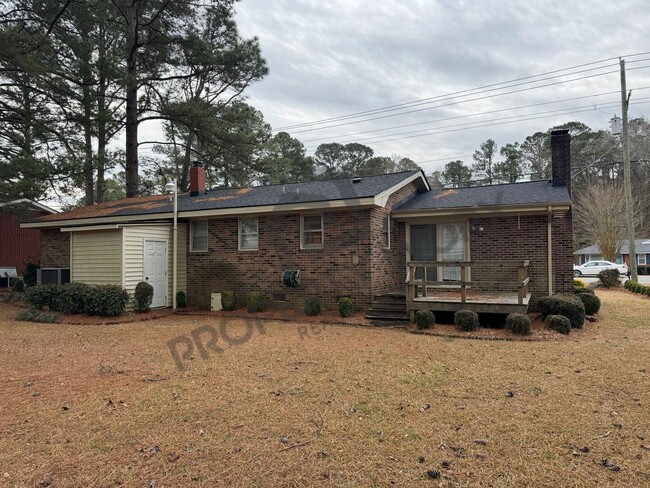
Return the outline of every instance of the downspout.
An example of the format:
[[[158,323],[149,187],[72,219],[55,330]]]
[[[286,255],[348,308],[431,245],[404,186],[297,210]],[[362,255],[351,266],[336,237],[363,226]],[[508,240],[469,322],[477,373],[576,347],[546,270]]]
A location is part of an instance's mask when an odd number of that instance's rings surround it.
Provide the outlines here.
[[[552,208],[550,205],[548,208],[547,231],[547,255],[548,263],[547,261],[548,271],[548,294],[549,296],[553,294],[553,272],[552,268],[553,264],[552,255]]]
[[[178,187],[177,180],[174,180],[175,187],[174,198],[173,233],[173,271],[172,269],[173,277],[172,281],[173,305],[173,310],[177,310],[177,282],[178,260],[178,230],[177,226],[178,222]]]

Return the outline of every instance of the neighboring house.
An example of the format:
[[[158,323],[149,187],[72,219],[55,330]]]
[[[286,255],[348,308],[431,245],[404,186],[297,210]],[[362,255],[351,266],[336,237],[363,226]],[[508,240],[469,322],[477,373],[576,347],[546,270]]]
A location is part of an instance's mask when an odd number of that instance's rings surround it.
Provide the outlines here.
[[[21,223],[32,221],[40,217],[56,213],[57,211],[37,202],[24,198],[0,204],[0,268],[16,268],[17,274],[22,276],[27,262],[38,262],[40,258],[40,230],[32,228],[21,228]]]
[[[635,239],[635,244],[636,260],[639,274],[650,274],[650,239],[643,238],[641,239]],[[583,264],[589,261],[600,260],[604,260],[601,251],[598,245],[594,244],[580,249],[574,252],[575,260],[575,264]],[[622,245],[620,251],[615,260],[617,264],[625,263],[629,267],[631,263],[630,258],[628,240],[624,240]]]
[[[330,309],[342,295],[351,297],[359,309],[383,309],[382,297],[404,299],[409,281],[409,309],[424,308],[448,310],[468,308],[486,312],[525,311],[532,299],[550,293],[572,289],[572,223],[571,219],[569,137],[567,130],[553,133],[553,180],[434,191],[420,170],[375,176],[305,183],[205,191],[205,172],[199,163],[191,168],[190,192],[178,196],[179,239],[177,289],[187,292],[188,305],[210,309],[212,293],[234,290],[241,304],[249,291],[261,291],[277,306],[303,307],[305,298],[316,295]],[[119,284],[132,293],[137,282],[147,279],[156,289],[155,307],[172,305],[172,228],[173,206],[169,196],[162,195],[109,202],[42,218],[23,226],[42,229],[43,266],[71,267],[71,281]]]

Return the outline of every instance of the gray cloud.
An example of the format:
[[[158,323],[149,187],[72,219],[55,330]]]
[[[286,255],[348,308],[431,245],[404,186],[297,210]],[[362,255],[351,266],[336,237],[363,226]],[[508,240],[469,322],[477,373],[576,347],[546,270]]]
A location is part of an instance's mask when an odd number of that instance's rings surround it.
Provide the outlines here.
[[[237,5],[237,21],[244,36],[257,35],[270,68],[270,75],[248,91],[250,102],[262,111],[274,128],[358,112],[476,87],[616,56],[650,50],[644,31],[650,20],[646,3],[642,1],[621,2],[599,1],[565,2],[477,1],[337,1],[329,2],[244,0]],[[486,138],[493,138],[500,144],[522,140],[529,134],[569,120],[580,120],[594,128],[604,129],[616,109],[599,110],[597,106],[593,111],[572,115],[550,116],[536,120],[386,142],[367,142],[379,155],[398,153],[419,161],[471,154]],[[341,135],[337,140],[350,140],[345,134],[490,110],[494,110],[610,91],[619,89],[618,74],[610,75],[449,107],[326,130],[296,134],[302,141]],[[615,100],[617,95],[590,100],[482,117],[487,119]],[[628,71],[628,87],[650,86],[650,69]],[[647,114],[649,104],[631,108],[631,117]],[[427,171],[438,169],[444,162],[422,164]],[[630,64],[628,68],[650,65],[648,61]],[[650,96],[650,91],[632,97]],[[318,142],[305,144],[313,149]]]

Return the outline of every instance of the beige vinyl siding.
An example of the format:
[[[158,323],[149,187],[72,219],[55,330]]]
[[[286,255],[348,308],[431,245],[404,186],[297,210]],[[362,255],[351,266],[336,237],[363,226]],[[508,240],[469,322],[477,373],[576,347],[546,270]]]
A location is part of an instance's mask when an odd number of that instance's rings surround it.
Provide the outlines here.
[[[71,238],[71,281],[93,284],[122,284],[122,229],[73,232]]]
[[[172,280],[173,258],[172,250],[173,244],[173,229],[171,225],[164,225],[137,225],[124,227],[124,277],[123,286],[132,297],[137,284],[144,279],[144,240],[161,241],[166,242],[168,260],[167,273],[168,280],[167,289],[167,306],[172,306],[173,300],[173,285]],[[186,271],[186,250],[187,228],[186,224],[178,224],[178,272],[177,287],[178,291],[186,291],[187,276]]]

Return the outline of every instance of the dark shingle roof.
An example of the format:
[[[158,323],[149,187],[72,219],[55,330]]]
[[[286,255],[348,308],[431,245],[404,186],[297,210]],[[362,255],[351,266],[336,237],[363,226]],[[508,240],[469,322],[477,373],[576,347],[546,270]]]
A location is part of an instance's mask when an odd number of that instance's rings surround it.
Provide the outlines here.
[[[635,239],[635,250],[637,254],[650,253],[650,239]],[[579,249],[573,254],[601,254],[600,247],[596,244]],[[629,254],[628,240],[625,240],[621,247],[620,254]]]
[[[532,181],[519,183],[472,187],[435,190],[417,195],[397,208],[398,212],[404,211],[483,207],[484,206],[545,204],[564,203],[570,203],[570,198],[566,187],[561,186],[555,187],[548,181]]]
[[[192,197],[187,193],[178,195],[178,212],[187,212],[204,210],[231,209],[259,206],[269,206],[366,198],[376,196],[421,171],[407,171],[376,176],[363,177],[355,184],[351,178],[281,185],[258,186],[249,188],[212,190],[203,195]],[[103,203],[41,218],[36,221],[61,221],[77,219],[105,217],[118,217],[165,213],[171,213],[174,209],[168,195],[132,198]]]

